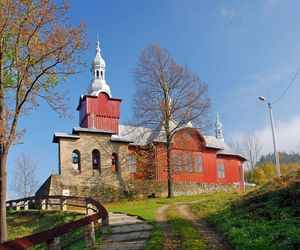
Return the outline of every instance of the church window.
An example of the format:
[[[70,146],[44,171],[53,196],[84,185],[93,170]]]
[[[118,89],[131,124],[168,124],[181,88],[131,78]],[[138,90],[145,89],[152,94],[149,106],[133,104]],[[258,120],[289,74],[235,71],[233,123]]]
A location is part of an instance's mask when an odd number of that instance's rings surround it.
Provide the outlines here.
[[[173,166],[174,172],[180,172],[182,171],[181,160],[180,155],[176,154],[174,154],[173,157]]]
[[[95,149],[92,152],[92,164],[93,170],[98,170],[101,174],[101,163],[100,154],[99,150]]]
[[[185,158],[185,168],[186,172],[192,172],[192,159],[190,155],[186,155]]]
[[[101,78],[103,78],[103,71],[101,71]]]
[[[130,173],[136,173],[137,164],[136,161],[136,157],[132,156],[128,156],[128,160],[130,168]]]
[[[196,156],[195,157],[195,172],[199,173],[203,173],[202,157],[198,155]]]
[[[225,178],[225,170],[224,163],[222,162],[218,162],[217,165],[217,177],[223,179]]]
[[[74,150],[72,153],[72,166],[74,170],[80,171],[80,152],[78,150]]]
[[[112,171],[118,173],[120,173],[119,162],[118,155],[117,153],[113,153],[112,156]]]
[[[99,71],[97,69],[96,73],[96,77],[99,78]]]

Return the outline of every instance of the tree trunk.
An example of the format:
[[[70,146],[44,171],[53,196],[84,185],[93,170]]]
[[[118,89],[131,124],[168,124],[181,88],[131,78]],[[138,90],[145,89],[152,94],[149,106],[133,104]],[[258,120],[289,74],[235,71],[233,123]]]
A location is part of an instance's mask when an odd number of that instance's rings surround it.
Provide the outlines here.
[[[4,88],[2,80],[3,68],[3,45],[4,41],[5,40],[1,39],[0,44],[0,241],[1,243],[7,240],[7,235],[6,212],[6,197],[7,181],[6,168],[7,152],[9,151],[4,150],[5,135],[4,114]]]
[[[167,136],[167,164],[168,186],[168,194],[167,198],[173,198],[173,183],[172,176],[171,159],[171,137],[168,133]]]
[[[0,226],[0,239],[1,243],[7,240],[7,232],[6,213],[6,197],[7,181],[6,166],[7,154],[2,152],[0,152],[0,193],[1,191],[0,200]]]

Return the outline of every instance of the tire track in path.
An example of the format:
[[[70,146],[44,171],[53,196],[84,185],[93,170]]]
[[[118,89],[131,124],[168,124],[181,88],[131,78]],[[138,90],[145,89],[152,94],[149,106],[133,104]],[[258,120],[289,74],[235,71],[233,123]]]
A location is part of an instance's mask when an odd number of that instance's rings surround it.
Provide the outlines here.
[[[173,231],[167,220],[165,215],[166,211],[170,206],[171,205],[163,205],[156,210],[156,220],[158,225],[161,229],[163,232],[163,234],[162,249],[167,250],[171,250],[180,249],[179,244],[179,234],[178,236],[174,230]]]
[[[195,228],[201,232],[201,234],[207,245],[207,249],[216,250],[232,250],[232,248],[228,242],[226,240],[223,235],[216,231],[216,229],[203,219],[198,217],[193,213],[188,205],[184,204],[177,204],[176,207],[178,211],[185,219],[190,220]]]

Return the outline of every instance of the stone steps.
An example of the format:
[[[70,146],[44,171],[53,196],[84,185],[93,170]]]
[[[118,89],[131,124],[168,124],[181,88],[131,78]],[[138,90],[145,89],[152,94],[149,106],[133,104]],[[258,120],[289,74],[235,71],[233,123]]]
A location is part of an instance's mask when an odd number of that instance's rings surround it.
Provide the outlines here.
[[[109,213],[109,227],[106,231],[108,232],[103,236],[103,245],[99,249],[104,250],[135,249],[133,250],[143,249],[146,243],[150,236],[151,232],[153,226],[137,216],[128,215],[124,214],[116,213]]]

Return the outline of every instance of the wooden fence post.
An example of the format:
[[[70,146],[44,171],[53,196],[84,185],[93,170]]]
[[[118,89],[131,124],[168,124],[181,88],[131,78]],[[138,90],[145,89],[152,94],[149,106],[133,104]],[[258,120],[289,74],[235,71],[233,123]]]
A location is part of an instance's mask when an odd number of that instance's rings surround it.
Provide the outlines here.
[[[94,212],[92,208],[92,204],[90,203],[89,202],[86,206],[86,214],[88,215],[92,215]]]
[[[109,222],[109,216],[108,216],[104,219],[102,219],[101,226],[101,230],[103,234],[104,232],[104,234],[108,232],[108,230],[109,226],[108,228]]]
[[[47,209],[46,204],[46,199],[41,199],[40,202],[41,206],[41,210],[46,210]]]
[[[16,210],[19,211],[21,207],[21,203],[20,202],[16,202]]]
[[[24,210],[28,210],[29,208],[29,200],[25,200],[24,203]]]
[[[48,246],[48,248],[46,249],[51,250],[59,250],[61,249],[60,242],[60,238],[58,237],[55,238],[47,242]]]
[[[61,210],[63,211],[67,211],[67,200],[65,198],[61,198]]]
[[[83,249],[90,249],[92,247],[95,242],[95,229],[94,222],[91,222],[91,223],[85,226],[85,248]]]
[[[12,202],[9,202],[8,210],[10,211],[13,210],[13,206]]]

